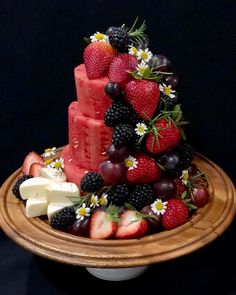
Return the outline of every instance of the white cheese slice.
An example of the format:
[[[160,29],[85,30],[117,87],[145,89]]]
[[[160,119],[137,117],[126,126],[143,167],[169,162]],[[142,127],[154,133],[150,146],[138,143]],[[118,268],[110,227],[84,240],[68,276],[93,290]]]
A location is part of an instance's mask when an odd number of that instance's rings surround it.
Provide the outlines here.
[[[53,202],[49,203],[48,207],[47,208],[47,215],[49,220],[50,220],[52,216],[60,210],[68,206],[74,205],[73,204],[73,202],[69,201],[67,202]]]
[[[46,215],[47,213],[48,204],[49,204],[46,198],[28,198],[26,202],[26,216],[30,218],[31,217],[35,217],[43,215]]]
[[[65,182],[67,179],[65,173],[62,171],[58,171],[58,170],[53,168],[43,167],[40,171],[40,175],[41,177],[45,177],[55,181],[58,182]]]
[[[46,197],[46,191],[48,186],[53,184],[56,183],[52,180],[48,178],[40,177],[34,177],[29,179],[28,179],[21,184],[19,189],[22,199],[35,198],[39,198]]]
[[[75,183],[67,182],[58,183],[54,182],[54,183],[48,186],[46,196],[49,202],[69,202],[67,201],[71,199],[67,197],[78,197],[80,196],[78,187]]]

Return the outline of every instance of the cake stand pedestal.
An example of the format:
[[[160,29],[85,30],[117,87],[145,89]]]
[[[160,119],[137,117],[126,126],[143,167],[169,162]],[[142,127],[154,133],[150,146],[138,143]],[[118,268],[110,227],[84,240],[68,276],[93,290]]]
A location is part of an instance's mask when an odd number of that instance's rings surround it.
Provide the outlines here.
[[[203,156],[196,153],[194,157],[194,162],[198,167],[206,176],[209,185],[210,199],[209,203],[196,211],[187,223],[172,230],[162,232],[146,236],[140,239],[120,240],[95,240],[71,235],[71,234],[55,230],[51,228],[46,219],[42,218],[27,218],[25,214],[25,206],[23,202],[15,198],[12,193],[12,187],[21,173],[21,169],[19,169],[8,178],[0,189],[0,223],[3,230],[7,235],[19,245],[36,254],[45,258],[68,264],[83,266],[93,275],[99,278],[107,280],[124,280],[136,277],[146,270],[148,265],[175,258],[192,252],[208,244],[221,235],[231,223],[235,215],[236,199],[235,189],[231,181],[221,168],[211,161]],[[60,156],[60,150],[57,155]]]

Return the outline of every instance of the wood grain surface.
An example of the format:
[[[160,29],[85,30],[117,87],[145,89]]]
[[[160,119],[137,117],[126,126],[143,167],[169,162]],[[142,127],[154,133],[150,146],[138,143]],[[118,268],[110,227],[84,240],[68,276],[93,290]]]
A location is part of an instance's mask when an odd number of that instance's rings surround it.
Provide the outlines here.
[[[209,202],[205,207],[198,209],[188,222],[177,228],[169,231],[165,231],[144,237],[140,239],[126,240],[96,240],[74,236],[51,228],[46,220],[39,218],[26,218],[25,212],[24,203],[16,199],[12,193],[12,188],[17,178],[22,173],[20,168],[8,178],[3,185],[0,192],[0,221],[2,228],[8,236],[18,244],[30,251],[40,256],[60,262],[75,265],[94,267],[116,268],[119,267],[131,267],[156,263],[174,258],[189,253],[202,247],[211,242],[223,233],[230,224],[235,215],[236,201],[236,196],[234,187],[228,176],[214,163],[201,155],[196,153],[194,158],[194,162],[202,172],[204,172],[208,180],[211,197]]]

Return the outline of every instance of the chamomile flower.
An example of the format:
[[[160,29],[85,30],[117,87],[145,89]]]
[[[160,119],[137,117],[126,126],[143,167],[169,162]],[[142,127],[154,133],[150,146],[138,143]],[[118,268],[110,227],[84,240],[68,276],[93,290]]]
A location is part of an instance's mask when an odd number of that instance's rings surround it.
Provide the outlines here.
[[[137,166],[138,162],[136,158],[130,155],[129,157],[125,159],[124,163],[125,165],[128,169],[129,170],[134,170],[132,169],[137,168]]]
[[[167,207],[167,203],[169,202],[164,202],[160,199],[156,199],[156,201],[155,202],[151,204],[151,208],[153,212],[159,216],[161,214],[162,216],[165,212]]]
[[[91,208],[98,207],[99,207],[98,196],[93,194],[92,195],[90,199],[90,206]]]
[[[52,163],[52,167],[59,170],[59,172],[60,170],[61,172],[64,167],[64,160],[61,156],[61,158],[57,159]]]
[[[188,170],[184,170],[183,169],[182,174],[180,177],[182,180],[182,184],[183,182],[186,186],[188,184],[189,174]]]
[[[171,85],[168,85],[168,86],[164,83],[163,83],[159,85],[160,91],[163,92],[163,93],[171,98],[175,97],[174,96],[175,90],[173,90]]]
[[[45,159],[44,163],[47,168],[53,168],[54,164],[53,160],[50,158],[46,160]]]
[[[108,202],[107,197],[109,196],[107,194],[103,193],[101,197],[98,199],[99,205],[104,206],[106,206]]]
[[[152,57],[153,55],[151,51],[150,52],[148,48],[144,49],[146,50],[139,49],[137,53],[137,58],[140,60],[142,60],[146,62],[150,62],[149,61]]]
[[[95,42],[99,41],[102,42],[109,43],[109,41],[108,36],[102,33],[98,32],[97,31],[94,35],[90,36],[90,39],[92,43]]]
[[[141,77],[143,77],[145,73],[145,72],[149,67],[149,65],[145,62],[142,60],[140,64],[138,65],[136,69],[137,71],[137,75]]]
[[[136,56],[138,52],[138,50],[135,46],[131,45],[129,45],[128,52],[130,54],[134,56]]]
[[[54,148],[48,148],[44,150],[43,157],[45,158],[50,157],[54,155],[55,155],[56,151],[56,147],[52,147]]]
[[[85,206],[87,205],[84,202],[81,207],[77,209],[75,213],[76,213],[76,219],[79,219],[83,220],[85,216],[90,216],[90,208]]]
[[[142,136],[146,133],[147,129],[147,127],[145,123],[137,123],[136,126],[135,131],[137,135]]]

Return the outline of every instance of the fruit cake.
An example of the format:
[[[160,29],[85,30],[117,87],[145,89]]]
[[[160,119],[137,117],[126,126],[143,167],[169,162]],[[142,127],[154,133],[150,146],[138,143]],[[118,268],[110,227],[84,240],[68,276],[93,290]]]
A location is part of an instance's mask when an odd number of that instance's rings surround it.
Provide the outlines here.
[[[75,235],[96,239],[127,239],[140,238],[146,235],[175,228],[188,221],[197,209],[204,206],[210,199],[205,176],[193,163],[193,150],[185,135],[184,128],[187,123],[184,119],[177,91],[178,77],[173,73],[170,61],[164,55],[152,53],[149,49],[149,40],[145,32],[146,26],[144,21],[139,27],[136,20],[130,29],[124,25],[120,27],[111,26],[103,33],[97,32],[89,38],[85,38],[87,43],[83,57],[84,63],[76,67],[74,71],[77,97],[76,101],[71,102],[68,112],[69,142],[63,149],[59,157],[55,147],[46,149],[42,155],[32,152],[27,155],[22,166],[22,174],[13,186],[13,193],[21,202],[25,202],[26,216],[30,218],[47,215],[49,223],[55,230],[62,230]]]

